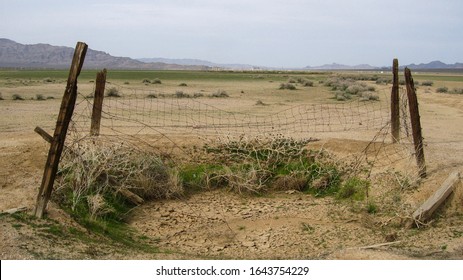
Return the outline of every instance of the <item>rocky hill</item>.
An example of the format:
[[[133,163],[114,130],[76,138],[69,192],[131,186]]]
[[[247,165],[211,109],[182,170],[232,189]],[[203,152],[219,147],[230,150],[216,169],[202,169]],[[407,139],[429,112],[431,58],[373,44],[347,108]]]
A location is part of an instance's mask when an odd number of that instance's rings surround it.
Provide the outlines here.
[[[8,39],[0,38],[0,68],[54,68],[59,69],[64,68],[68,68],[72,60],[74,49],[69,47],[55,46],[47,44],[37,44],[27,45],[18,43]],[[147,63],[126,57],[116,57],[104,52],[88,49],[85,60],[84,69],[99,69],[103,68],[114,69],[135,69],[158,70],[195,69],[207,69],[207,66],[195,65],[182,65],[157,62]]]

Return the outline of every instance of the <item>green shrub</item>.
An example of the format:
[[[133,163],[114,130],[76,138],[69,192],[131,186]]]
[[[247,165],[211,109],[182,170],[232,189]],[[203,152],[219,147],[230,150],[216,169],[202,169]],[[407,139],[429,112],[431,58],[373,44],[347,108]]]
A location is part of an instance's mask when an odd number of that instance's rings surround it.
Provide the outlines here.
[[[340,199],[349,199],[353,200],[360,201],[364,200],[365,197],[368,189],[370,185],[369,181],[361,179],[357,177],[353,177],[348,179],[342,184],[336,196]]]
[[[376,214],[378,212],[378,208],[376,204],[372,202],[369,202],[367,206],[367,213],[372,214]]]

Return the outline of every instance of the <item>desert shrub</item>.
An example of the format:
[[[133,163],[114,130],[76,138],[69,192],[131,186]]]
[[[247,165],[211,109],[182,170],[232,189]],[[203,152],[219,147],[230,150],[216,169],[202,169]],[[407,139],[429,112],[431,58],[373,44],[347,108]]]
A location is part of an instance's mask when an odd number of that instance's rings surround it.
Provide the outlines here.
[[[126,81],[122,84],[127,85],[131,84],[129,83],[131,82]]]
[[[19,94],[13,94],[12,96],[12,100],[16,100],[14,101],[19,100],[26,100]]]
[[[358,84],[352,84],[354,85],[351,85],[345,90],[347,94],[348,93],[352,95],[356,95],[365,89],[362,86]]]
[[[288,79],[288,83],[296,83],[297,81],[297,80],[293,78],[289,78],[291,79]]]
[[[447,93],[448,92],[448,88],[446,87],[440,87],[436,89],[436,92],[439,93]]]
[[[142,80],[142,83],[147,84],[151,84],[152,83],[151,80],[145,78],[145,79]]]
[[[344,101],[352,99],[353,96],[357,96],[361,101],[372,100],[379,100],[379,96],[372,93],[372,92],[377,91],[375,87],[362,82],[358,82],[358,81],[352,78],[347,78],[340,76],[335,76],[337,77],[332,77],[326,80],[324,83],[326,86],[330,87],[334,94],[334,98],[339,101]],[[365,77],[366,81],[370,78]]]
[[[257,106],[266,106],[268,105],[261,100],[257,100],[255,104]]]
[[[352,95],[346,92],[341,91],[337,91],[335,92],[334,93],[334,98],[338,101],[344,101],[352,99]]]
[[[180,83],[178,86],[186,87],[188,85],[185,83]]]
[[[41,101],[46,100],[46,99],[43,94],[36,94],[36,100],[37,100]]]
[[[147,98],[157,98],[157,95],[152,93],[151,93],[147,95]]]
[[[190,96],[189,94],[185,93],[182,91],[176,91],[174,95],[174,97],[179,98],[189,98]]]
[[[377,101],[379,100],[379,96],[371,92],[363,92],[359,94],[359,101],[371,101],[369,100]]]
[[[0,100],[4,100],[2,93],[0,91]]]
[[[53,78],[47,77],[42,80],[44,84],[45,83],[52,83],[56,80],[51,79]]]
[[[433,84],[433,81],[423,81],[421,84],[424,86],[433,86],[434,82]]]
[[[68,147],[60,163],[57,184],[53,199],[63,207],[73,213],[93,218],[102,218],[121,219],[127,210],[135,205],[134,200],[128,196],[127,191],[145,200],[168,198],[179,195],[184,191],[178,181],[178,174],[169,168],[157,155],[131,147],[109,142],[99,142],[94,139],[80,141]]]
[[[115,97],[117,98],[122,96],[118,89],[116,87],[112,87],[106,90],[106,96],[109,97]]]
[[[269,138],[265,137],[256,137],[249,139],[243,136],[239,139],[233,140],[229,139],[204,146],[204,150],[214,162],[207,161],[209,165],[214,167],[211,173],[205,172],[203,180],[208,182],[208,187],[224,187],[238,193],[261,194],[273,190],[296,190],[310,193],[318,196],[322,196],[336,193],[340,185],[342,172],[335,162],[331,161],[330,157],[321,152],[316,153],[307,149],[306,145],[310,140],[304,139],[300,140],[279,136]]]
[[[196,92],[198,93],[194,93],[193,96],[195,98],[203,97],[204,95],[205,94],[198,92],[200,93]]]
[[[154,84],[162,84],[162,82],[159,78],[155,78],[152,82]]]
[[[451,90],[450,93],[453,94],[463,94],[463,88],[455,88]]]
[[[315,82],[306,80],[301,83],[304,87],[313,87],[314,85],[314,83]]]
[[[377,84],[386,84],[384,85],[390,84],[392,83],[392,79],[384,78],[379,78],[374,82]]]
[[[228,93],[226,91],[222,90],[217,90],[215,93],[211,94],[211,97],[220,98],[225,98],[229,97]]]
[[[283,90],[284,89],[292,90],[296,90],[296,86],[290,83],[281,83],[279,89]]]

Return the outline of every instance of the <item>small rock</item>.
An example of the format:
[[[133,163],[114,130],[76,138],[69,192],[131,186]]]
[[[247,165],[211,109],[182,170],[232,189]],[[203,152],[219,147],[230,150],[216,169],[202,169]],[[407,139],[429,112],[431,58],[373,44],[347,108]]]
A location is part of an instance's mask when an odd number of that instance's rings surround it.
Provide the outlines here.
[[[245,241],[241,243],[243,244],[242,245],[245,247],[253,247],[255,246],[255,242],[251,241]]]

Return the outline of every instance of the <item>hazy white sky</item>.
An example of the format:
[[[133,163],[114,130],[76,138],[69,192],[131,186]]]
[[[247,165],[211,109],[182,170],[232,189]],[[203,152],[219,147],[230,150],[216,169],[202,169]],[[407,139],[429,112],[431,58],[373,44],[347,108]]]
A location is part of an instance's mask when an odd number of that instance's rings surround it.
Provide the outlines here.
[[[401,64],[417,63],[438,60],[448,63],[463,62],[463,0],[231,0],[84,0],[76,1],[54,0],[0,0],[0,38],[7,38],[25,44],[43,43],[74,47],[77,41],[86,42],[92,49],[104,51],[116,56],[143,57],[190,58],[207,60],[220,63],[244,63],[263,66],[294,67],[314,66],[333,62],[352,65],[366,63],[378,66],[390,65],[393,58],[398,57]]]

